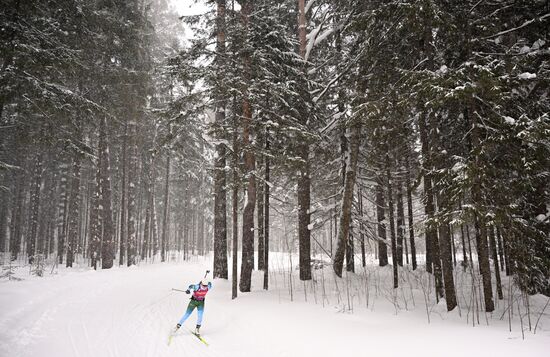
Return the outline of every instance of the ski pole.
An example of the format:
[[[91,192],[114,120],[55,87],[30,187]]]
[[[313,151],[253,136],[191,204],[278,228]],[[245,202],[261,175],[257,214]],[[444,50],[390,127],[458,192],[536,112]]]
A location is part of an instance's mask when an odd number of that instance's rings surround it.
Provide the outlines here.
[[[185,293],[188,292],[183,290],[172,288],[172,292],[173,291],[183,292]]]
[[[210,270],[206,270],[206,271],[205,275],[203,279],[207,277],[207,276],[210,272]]]

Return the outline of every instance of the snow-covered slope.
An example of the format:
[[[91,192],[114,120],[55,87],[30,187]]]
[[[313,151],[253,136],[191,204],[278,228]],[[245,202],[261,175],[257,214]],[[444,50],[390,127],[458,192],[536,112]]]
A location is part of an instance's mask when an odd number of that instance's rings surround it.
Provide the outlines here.
[[[79,270],[71,271],[61,269],[57,275],[47,275],[43,278],[27,277],[22,281],[0,281],[0,357],[56,357],[225,356],[229,357],[320,356],[346,355],[353,356],[478,356],[483,354],[500,356],[548,356],[550,352],[550,332],[540,328],[536,335],[528,332],[524,341],[519,330],[508,332],[506,321],[472,326],[455,314],[433,313],[429,325],[419,300],[416,308],[396,314],[389,303],[381,301],[373,308],[355,307],[353,313],[343,311],[335,302],[316,303],[311,295],[306,303],[304,293],[296,290],[293,303],[282,281],[272,280],[273,289],[268,292],[261,290],[261,273],[255,273],[255,290],[232,301],[230,282],[215,280],[213,289],[208,295],[202,331],[204,337],[211,345],[206,347],[185,329],[167,346],[168,333],[181,316],[188,302],[188,296],[171,290],[197,282],[211,265],[206,259],[189,263],[156,264],[102,271]],[[192,329],[196,318],[195,313],[185,324]]]

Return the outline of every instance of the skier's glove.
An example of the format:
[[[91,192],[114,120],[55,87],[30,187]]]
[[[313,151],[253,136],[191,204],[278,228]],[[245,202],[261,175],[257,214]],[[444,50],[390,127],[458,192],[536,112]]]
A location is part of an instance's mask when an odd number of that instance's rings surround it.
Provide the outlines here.
[[[190,294],[190,290],[189,289],[185,291],[186,294]]]

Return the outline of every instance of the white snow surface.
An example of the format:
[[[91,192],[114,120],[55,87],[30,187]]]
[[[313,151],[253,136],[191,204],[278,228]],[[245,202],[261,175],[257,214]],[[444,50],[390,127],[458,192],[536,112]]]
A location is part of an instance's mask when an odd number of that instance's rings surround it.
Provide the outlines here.
[[[196,259],[192,262],[152,264],[137,267],[95,271],[84,268],[69,270],[62,268],[54,275],[47,273],[41,278],[26,275],[22,281],[0,280],[0,357],[62,357],[219,356],[235,357],[332,356],[338,355],[361,356],[434,356],[457,357],[486,355],[505,356],[548,356],[550,348],[550,326],[541,324],[536,335],[527,331],[524,341],[516,324],[508,331],[507,318],[492,317],[487,325],[483,316],[481,324],[474,327],[462,317],[455,313],[447,313],[441,302],[432,309],[431,322],[427,322],[423,301],[417,295],[415,306],[397,313],[394,305],[384,298],[372,299],[368,309],[357,301],[351,313],[332,297],[322,302],[309,293],[307,303],[302,281],[294,280],[295,289],[292,303],[289,295],[288,278],[284,284],[285,275],[272,274],[270,291],[262,290],[262,272],[254,272],[252,293],[239,293],[237,300],[231,300],[231,281],[215,279],[207,298],[202,335],[210,345],[206,346],[184,329],[173,339],[171,346],[167,344],[168,334],[183,313],[188,302],[188,295],[170,290],[174,288],[185,289],[189,284],[198,282],[211,266],[211,260]],[[316,277],[323,271],[325,281],[336,281],[329,267],[315,271]],[[193,328],[196,318],[195,312],[186,323],[186,327]],[[343,291],[346,280],[338,280]],[[318,279],[317,293],[322,289]],[[533,314],[533,325],[537,316]]]

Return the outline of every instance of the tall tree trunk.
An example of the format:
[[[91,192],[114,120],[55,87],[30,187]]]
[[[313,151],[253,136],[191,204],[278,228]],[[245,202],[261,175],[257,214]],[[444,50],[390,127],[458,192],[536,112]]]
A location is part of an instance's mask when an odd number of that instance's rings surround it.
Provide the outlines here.
[[[453,274],[452,255],[451,248],[451,236],[449,226],[446,222],[445,224],[440,225],[439,230],[439,239],[443,272],[445,295],[447,307],[447,311],[452,311],[457,305],[454,281]]]
[[[475,229],[477,252],[479,262],[479,266],[482,277],[483,285],[485,308],[486,313],[494,311],[494,304],[492,290],[491,276],[487,238],[485,222],[480,216],[476,214],[475,219]]]
[[[494,311],[494,304],[492,290],[491,276],[487,238],[487,230],[483,212],[482,186],[481,181],[479,177],[474,177],[471,188],[472,202],[475,208],[474,217],[477,251],[480,270],[482,276],[485,306],[486,312],[490,312]],[[481,167],[480,151],[479,127],[481,124],[477,123],[476,114],[471,105],[466,110],[466,117],[472,127],[470,133],[474,164],[477,167]]]
[[[379,266],[383,267],[384,266],[388,265],[387,244],[386,245],[387,236],[387,232],[385,221],[385,200],[384,196],[383,187],[382,177],[380,175],[377,179],[376,190],[376,207],[378,227],[378,252]]]
[[[41,216],[37,244],[37,253],[43,255],[46,260],[49,257],[51,244],[54,240],[53,233],[53,228],[56,220],[57,196],[57,185],[59,172],[57,162],[53,160],[48,160],[47,162],[46,169],[47,173],[44,180],[44,199],[41,200]],[[49,151],[47,155],[49,156],[53,156],[53,152]]]
[[[143,257],[148,258],[152,239],[151,238],[151,230],[153,195],[152,193],[153,181],[153,161],[151,153],[146,153],[146,161],[145,168],[146,172],[145,195],[146,204],[145,209],[145,216],[143,232],[143,245],[142,252]]]
[[[462,250],[463,258],[462,265],[465,272],[468,265],[468,259],[466,251],[466,245],[464,224],[460,225],[461,234],[461,238]],[[463,201],[459,200],[459,212],[462,212],[462,202]]]
[[[264,248],[264,186],[262,183],[258,183],[257,202],[257,219],[258,223],[257,227],[258,237],[258,270],[264,270],[264,261],[265,257]],[[259,174],[262,170],[258,170]]]
[[[239,171],[238,173],[239,163],[238,127],[239,128],[237,115],[234,116],[233,135],[233,169],[232,167],[233,175],[232,206],[232,299],[236,298],[238,294],[238,192],[240,184]]]
[[[393,287],[398,289],[398,258],[396,237],[395,230],[394,215],[393,192],[393,183],[391,174],[391,170],[390,159],[388,154],[386,154],[386,178],[388,201],[389,214],[391,245],[392,256],[393,278]]]
[[[428,132],[425,113],[419,114],[419,127],[422,151],[423,159],[422,166],[422,170],[424,185],[425,204],[424,205],[427,223],[425,225],[426,249],[426,270],[434,275],[436,287],[436,293],[438,297],[443,297],[443,279],[441,269],[441,263],[439,251],[439,244],[437,234],[437,230],[434,224],[435,209],[432,182],[432,158],[431,147],[428,140]]]
[[[116,249],[115,244],[115,225],[113,221],[112,198],[112,194],[110,168],[110,155],[107,132],[107,123],[106,118],[103,118],[100,125],[100,131],[99,146],[101,159],[100,162],[100,173],[99,184],[101,188],[101,208],[100,213],[103,230],[101,248],[102,269],[109,269],[113,267]]]
[[[204,211],[205,207],[201,206],[198,219],[199,220],[198,231],[198,254],[202,256],[206,255],[205,254],[205,239],[204,235],[205,229],[205,216]],[[201,195],[203,200],[205,200],[205,199],[204,195]]]
[[[362,263],[362,267],[366,267],[366,258],[365,243],[365,239],[363,223],[363,195],[361,187],[360,187],[358,192],[359,198],[359,218],[360,222],[359,226],[360,234],[361,251]]]
[[[353,196],[356,178],[357,166],[361,137],[361,122],[354,122],[351,128],[350,153],[349,164],[346,169],[344,192],[342,199],[338,237],[338,241],[336,251],[333,260],[333,269],[337,276],[341,277],[342,273],[345,250],[348,243],[351,221],[352,212]]]
[[[310,170],[309,145],[305,140],[298,144],[298,155],[301,160],[297,187],[298,203],[298,223],[299,255],[300,280],[311,280],[311,237],[310,226],[311,185]],[[298,21],[299,53],[301,58],[305,60],[306,52],[306,23],[305,0],[298,0],[298,10],[299,14]],[[308,114],[304,104],[301,114],[302,124],[306,125]],[[302,94],[302,100],[306,103],[306,89]],[[307,67],[304,62],[303,71],[307,73]],[[303,82],[302,85],[307,87]]]
[[[434,173],[433,178],[433,182],[437,182],[433,187],[434,196],[436,196],[439,216],[437,221],[439,235],[438,240],[439,246],[434,248],[434,259],[437,259],[438,253],[440,253],[440,260],[442,269],[445,297],[448,312],[452,311],[457,305],[453,273],[452,238],[449,215],[453,210],[449,201],[449,194],[445,189],[448,185],[443,176]],[[444,154],[446,151],[442,144],[438,134],[438,127],[437,118],[434,114],[430,119],[431,126],[430,131],[431,145],[430,160],[436,173],[444,170],[444,164],[449,158]],[[434,267],[436,266],[434,261]]]
[[[14,261],[18,258],[21,248],[22,226],[23,226],[22,222],[24,211],[24,199],[26,195],[26,177],[24,169],[21,167],[16,175],[16,192],[14,206],[12,210],[10,241],[9,247],[10,245],[11,260]],[[20,163],[22,163],[21,159]]]
[[[500,259],[500,269],[501,271],[505,271],[504,267],[505,263],[504,247],[504,243],[503,238],[500,231],[500,228],[497,227],[496,230],[496,234],[498,242],[498,248],[499,246],[498,252]]]
[[[97,263],[100,258],[101,238],[100,206],[101,204],[101,187],[100,183],[101,169],[101,154],[99,154],[99,159],[97,163],[96,174],[91,181],[92,186],[93,186],[91,199],[90,218],[90,225],[89,252],[91,260],[90,262],[92,267],[97,271]]]
[[[58,207],[57,228],[57,255],[59,264],[63,264],[63,260],[65,253],[65,249],[66,241],[65,243],[66,234],[68,202],[68,172],[69,168],[65,160],[67,159],[63,153],[60,159],[61,163],[59,167],[60,172],[59,195]]]
[[[29,265],[34,262],[38,228],[40,199],[42,180],[42,153],[40,152],[35,156],[33,171],[33,178],[31,190],[30,203],[29,207],[30,211],[30,234],[27,235],[27,253]]]
[[[157,212],[156,208],[155,193],[156,191],[155,186],[153,183],[152,190],[152,211],[151,224],[152,253],[154,257],[158,254],[160,247],[158,228]]]
[[[68,206],[68,225],[66,267],[72,267],[75,259],[75,254],[77,250],[77,245],[79,232],[80,204],[80,191],[81,159],[81,153],[74,153],[73,170],[72,169],[71,187]]]
[[[497,290],[497,295],[499,300],[503,300],[503,296],[501,280],[499,265],[498,255],[497,251],[495,235],[494,226],[488,226],[489,234],[489,238],[492,255]]]
[[[263,288],[268,291],[269,283],[269,251],[270,215],[270,203],[269,199],[270,195],[270,162],[269,157],[267,154],[264,156],[265,162],[265,168],[264,207],[264,273],[264,277]],[[265,152],[269,154],[270,145],[269,136],[269,132],[266,128],[265,143]]]
[[[205,255],[204,239],[205,217],[205,201],[206,201],[204,185],[204,172],[202,167],[199,178],[199,195],[200,203],[198,207],[198,230],[197,235],[198,239],[197,243],[198,255],[202,256]],[[201,146],[202,149],[202,143]]]
[[[170,153],[167,153],[166,166],[165,176],[164,195],[164,205],[162,234],[160,243],[161,247],[161,261],[164,262],[166,261],[167,246],[169,223],[169,204],[170,176],[171,157]]]
[[[397,191],[397,242],[396,240],[397,248],[397,261],[399,266],[403,266],[403,247],[405,226],[404,209],[403,196],[402,183],[400,179],[396,179]]]
[[[346,271],[351,272],[355,272],[355,260],[354,245],[353,228],[351,222],[350,224],[350,228],[349,235],[346,248],[346,252],[345,256],[346,262]]]
[[[119,256],[119,266],[124,265],[124,258],[126,254],[127,236],[127,168],[127,151],[128,129],[128,125],[126,121],[124,128],[124,133],[122,151],[122,160],[121,164],[122,166],[121,189],[120,216]]]
[[[130,138],[129,142],[130,146],[129,150],[128,185],[128,209],[127,213],[128,219],[127,262],[127,266],[136,265],[137,245],[137,197],[138,193],[137,188],[138,167],[137,148],[137,115],[135,112],[131,119],[130,127]]]
[[[227,211],[226,175],[225,171],[226,159],[226,149],[225,145],[220,143],[216,145],[215,169],[214,178],[214,189],[215,193],[214,202],[214,262],[213,277],[218,278],[228,279],[227,252]],[[216,106],[215,120],[216,132],[215,130],[216,139],[223,140],[224,136],[222,128],[224,124],[226,115],[225,113],[226,103],[223,83],[225,55],[226,51],[226,0],[217,0],[217,21],[216,25],[217,29],[216,61],[217,69]]]
[[[447,220],[444,220],[439,223],[439,245],[440,249],[444,283],[445,296],[447,308],[448,311],[452,311],[457,305],[453,273],[451,245],[451,233],[449,224]],[[438,194],[438,204],[440,209],[444,210],[448,208],[448,202],[445,193]]]
[[[0,190],[0,252],[5,253],[8,248],[7,246],[8,240],[7,227],[8,229],[9,201],[10,201],[8,195],[5,191]],[[0,179],[4,179],[4,177],[0,176]]]
[[[251,62],[250,54],[247,49],[243,53],[244,79],[245,85],[242,105],[243,117],[243,135],[244,171],[247,184],[243,213],[242,253],[240,288],[240,292],[249,292],[251,288],[251,276],[254,265],[254,215],[256,199],[256,184],[254,175],[255,165],[255,159],[252,144],[250,139],[252,126],[252,112],[249,93]],[[249,22],[253,7],[252,1],[246,1],[242,6],[242,21],[245,33],[245,38],[249,38]]]

